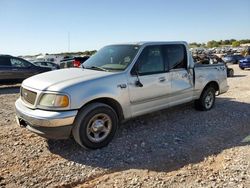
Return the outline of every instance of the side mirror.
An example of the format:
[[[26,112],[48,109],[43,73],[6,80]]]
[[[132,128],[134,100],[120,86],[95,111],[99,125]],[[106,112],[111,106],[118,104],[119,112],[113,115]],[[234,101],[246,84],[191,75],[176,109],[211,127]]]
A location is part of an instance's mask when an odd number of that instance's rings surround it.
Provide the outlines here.
[[[137,79],[135,83],[136,86],[139,87],[143,87],[143,85],[140,80],[139,78],[138,65],[139,64],[136,64],[132,72],[133,75],[136,75]]]

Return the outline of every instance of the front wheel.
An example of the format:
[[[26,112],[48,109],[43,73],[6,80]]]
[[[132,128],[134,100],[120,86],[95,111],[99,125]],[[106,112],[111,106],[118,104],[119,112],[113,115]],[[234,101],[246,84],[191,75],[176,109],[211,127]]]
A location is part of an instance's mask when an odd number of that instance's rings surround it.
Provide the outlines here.
[[[74,126],[72,133],[74,138],[77,143],[83,147],[91,149],[95,149],[100,148],[105,146],[111,141],[115,134],[118,127],[118,118],[116,112],[109,106],[105,104],[101,103],[93,103],[89,105],[88,105],[81,110],[79,112],[76,118]]]
[[[195,101],[195,107],[197,110],[206,111],[210,110],[214,105],[215,101],[215,92],[216,92],[214,88],[209,86],[210,87],[205,88],[201,95],[199,99]]]

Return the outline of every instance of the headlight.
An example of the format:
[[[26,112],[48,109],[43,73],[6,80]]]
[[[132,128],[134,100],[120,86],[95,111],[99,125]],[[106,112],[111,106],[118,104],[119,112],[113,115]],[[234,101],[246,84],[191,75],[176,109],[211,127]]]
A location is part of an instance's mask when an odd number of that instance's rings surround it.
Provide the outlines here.
[[[43,94],[39,102],[40,107],[41,106],[48,107],[60,108],[64,108],[69,106],[69,97],[67,95],[59,94]]]

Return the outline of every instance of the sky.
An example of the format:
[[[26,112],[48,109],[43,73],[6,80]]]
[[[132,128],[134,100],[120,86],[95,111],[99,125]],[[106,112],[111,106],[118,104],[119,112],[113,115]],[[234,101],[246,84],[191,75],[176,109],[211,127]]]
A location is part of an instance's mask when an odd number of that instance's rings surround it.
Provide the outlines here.
[[[210,40],[241,39],[250,39],[250,0],[147,0],[127,0],[123,1],[115,0],[0,0],[0,54],[23,55],[32,55],[40,53],[52,53],[67,52],[68,48],[72,51],[98,50],[105,45],[116,43],[142,41],[171,41],[206,42]]]

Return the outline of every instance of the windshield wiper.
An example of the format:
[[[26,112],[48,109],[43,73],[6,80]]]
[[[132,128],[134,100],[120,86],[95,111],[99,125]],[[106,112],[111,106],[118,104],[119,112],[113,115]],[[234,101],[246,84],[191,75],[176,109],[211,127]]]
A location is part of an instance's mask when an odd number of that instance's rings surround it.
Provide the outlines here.
[[[109,71],[107,69],[100,67],[96,66],[92,66],[90,67],[83,67],[86,69],[91,69],[105,71]]]

